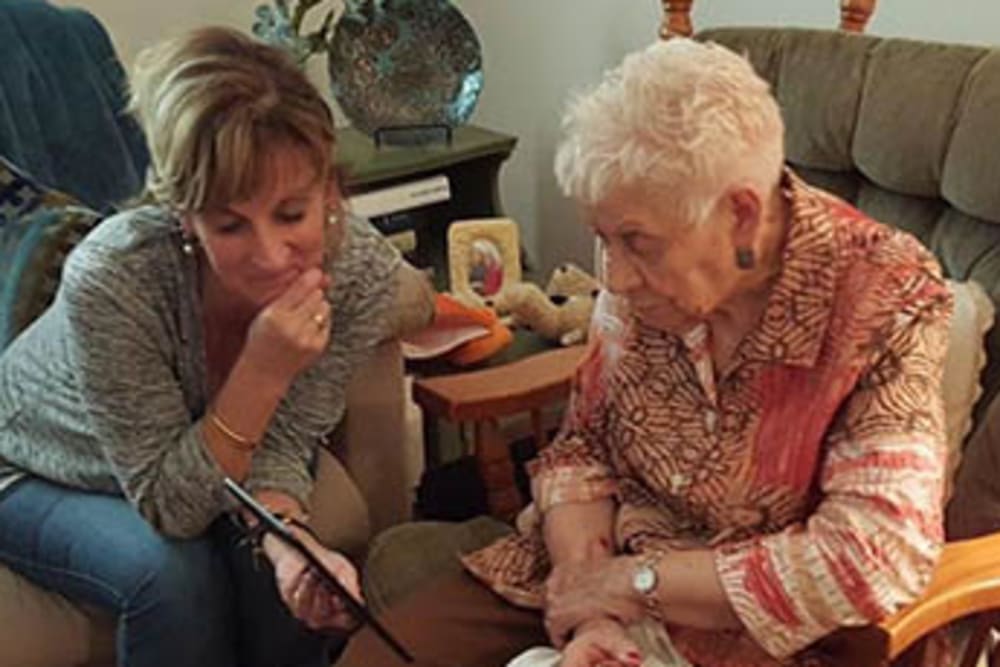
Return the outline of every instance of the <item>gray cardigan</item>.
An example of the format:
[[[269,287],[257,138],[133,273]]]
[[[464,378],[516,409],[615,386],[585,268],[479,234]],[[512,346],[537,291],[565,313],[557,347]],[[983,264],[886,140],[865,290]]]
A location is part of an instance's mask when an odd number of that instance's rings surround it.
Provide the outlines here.
[[[178,222],[160,208],[148,207],[119,214],[101,223],[73,250],[65,265],[59,290],[51,307],[0,355],[0,452],[8,482],[27,473],[75,488],[123,494],[154,527],[172,537],[198,536],[222,512],[231,507],[222,489],[223,473],[206,448],[199,422],[208,404],[200,307],[198,261],[182,252]],[[331,343],[317,362],[297,377],[274,414],[254,460],[247,487],[281,489],[305,503],[313,482],[309,471],[320,438],[334,428],[344,412],[346,386],[352,370],[383,340],[392,335],[391,312],[401,260],[394,248],[364,221],[352,220],[340,252],[328,268],[333,278],[328,296],[334,313]]]

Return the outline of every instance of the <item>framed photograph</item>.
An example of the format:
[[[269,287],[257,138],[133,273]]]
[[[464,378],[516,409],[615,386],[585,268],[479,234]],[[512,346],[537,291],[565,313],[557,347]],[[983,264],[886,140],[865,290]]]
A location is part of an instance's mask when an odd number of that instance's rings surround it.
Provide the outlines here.
[[[450,290],[455,297],[470,306],[482,306],[491,301],[495,301],[506,285],[511,285],[520,282],[522,277],[518,225],[507,217],[475,220],[456,221],[448,228],[448,255]]]

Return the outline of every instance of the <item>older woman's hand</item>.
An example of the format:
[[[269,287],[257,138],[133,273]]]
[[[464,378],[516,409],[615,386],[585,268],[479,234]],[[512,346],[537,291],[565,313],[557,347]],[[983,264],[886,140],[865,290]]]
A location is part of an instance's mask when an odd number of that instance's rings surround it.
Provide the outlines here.
[[[630,623],[640,619],[644,614],[643,602],[634,590],[632,584],[633,573],[637,564],[634,556],[619,556],[611,558],[559,564],[546,582],[545,597],[545,627],[551,641],[558,648],[565,646],[568,635],[586,622],[604,618],[612,618],[624,623]]]
[[[574,637],[565,647],[560,667],[640,667],[643,658],[638,646],[629,638],[621,624],[610,619],[599,619],[585,623],[579,628]]]

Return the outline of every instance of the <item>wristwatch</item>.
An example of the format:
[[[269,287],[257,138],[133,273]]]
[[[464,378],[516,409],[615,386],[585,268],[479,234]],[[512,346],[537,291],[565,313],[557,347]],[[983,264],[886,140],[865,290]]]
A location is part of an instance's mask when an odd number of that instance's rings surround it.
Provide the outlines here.
[[[632,574],[632,589],[642,598],[647,614],[659,620],[659,602],[657,595],[659,583],[659,575],[656,567],[662,557],[661,553],[654,552],[640,555],[638,564]]]

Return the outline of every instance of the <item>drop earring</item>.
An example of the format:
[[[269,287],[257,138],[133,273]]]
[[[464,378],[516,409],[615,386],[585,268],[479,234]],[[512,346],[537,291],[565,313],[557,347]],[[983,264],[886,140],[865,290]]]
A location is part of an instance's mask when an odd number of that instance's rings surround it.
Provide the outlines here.
[[[743,270],[749,270],[755,267],[755,257],[752,249],[743,247],[741,247],[736,249],[736,265]]]

